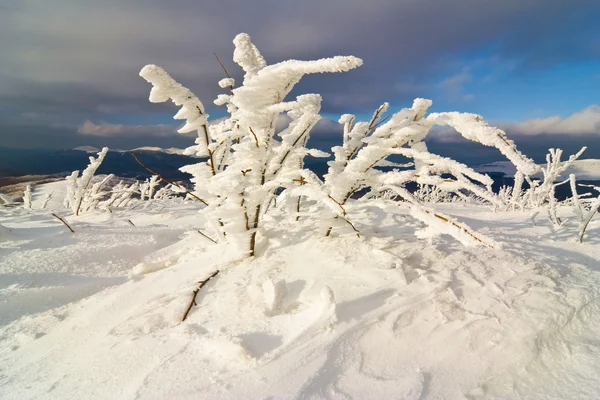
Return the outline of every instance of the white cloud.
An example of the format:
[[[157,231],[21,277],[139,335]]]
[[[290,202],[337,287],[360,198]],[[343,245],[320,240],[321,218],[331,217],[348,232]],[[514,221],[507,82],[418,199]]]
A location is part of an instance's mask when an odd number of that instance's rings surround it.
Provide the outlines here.
[[[523,135],[532,136],[545,134],[558,135],[600,135],[600,105],[592,105],[565,118],[559,116],[531,119],[520,122],[501,122],[489,121],[490,126],[496,126],[504,130],[508,133],[509,138],[519,135]],[[435,126],[427,137],[438,142],[449,143],[456,143],[466,140],[452,128],[444,126]]]
[[[322,116],[321,118],[314,127],[311,131],[311,135],[314,134],[323,134],[336,133],[341,132],[342,128],[340,124],[333,120]],[[284,129],[288,126],[292,119],[286,114],[280,114],[277,119],[276,124],[276,129],[278,132]]]
[[[516,133],[532,135],[543,134],[571,134],[575,135],[592,134],[600,134],[600,105],[592,105],[565,118],[558,116],[553,116],[545,118],[537,118],[515,123],[504,123],[499,125],[504,129]]]
[[[439,89],[441,89],[446,97],[450,100],[459,100],[468,101],[473,100],[475,96],[473,94],[465,93],[465,86],[473,79],[472,75],[466,67],[463,71],[458,74],[449,77],[445,79],[438,84]]]
[[[102,136],[107,137],[120,135],[137,136],[172,136],[176,134],[176,127],[169,125],[132,125],[114,124],[103,122],[97,123],[87,120],[77,128],[77,132],[82,135],[97,136]]]

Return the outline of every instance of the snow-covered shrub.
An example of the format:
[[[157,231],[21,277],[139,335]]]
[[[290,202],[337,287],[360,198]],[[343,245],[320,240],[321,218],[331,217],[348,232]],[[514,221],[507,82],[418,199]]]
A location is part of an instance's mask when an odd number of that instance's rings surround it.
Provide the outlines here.
[[[79,215],[84,198],[88,195],[87,191],[89,190],[92,179],[96,171],[99,167],[104,159],[108,151],[108,147],[104,147],[97,155],[97,157],[89,156],[89,164],[79,178],[79,171],[74,171],[70,176],[66,178],[67,184],[67,192],[64,203],[67,208],[70,208],[75,215]]]
[[[153,175],[153,176],[140,184],[140,198],[142,201],[147,200],[151,200],[155,194],[155,189],[159,183],[160,179],[158,175]]]
[[[157,190],[153,198],[156,200],[161,200],[168,199],[174,196],[175,192],[172,190],[173,186],[174,185],[168,184],[158,190]]]
[[[130,186],[121,181],[112,188],[110,197],[106,200],[101,203],[99,207],[102,209],[111,211],[110,210],[111,207],[120,208],[126,207],[136,200],[133,199],[134,194],[139,193],[139,189],[140,185],[138,181],[133,182]]]
[[[581,210],[580,197],[577,193],[576,189],[577,185],[575,175],[571,174],[568,179],[558,182],[557,181],[574,163],[586,149],[584,146],[579,152],[571,156],[565,161],[561,160],[563,152],[561,149],[550,149],[546,159],[546,165],[539,167],[537,172],[541,174],[541,180],[531,176],[532,174],[518,170],[515,176],[515,181],[513,187],[501,187],[499,195],[505,205],[499,209],[506,210],[538,210],[545,207],[549,220],[556,226],[560,226],[562,222],[557,214],[557,206],[560,204],[556,198],[556,188],[561,185],[569,183],[574,197],[566,200],[575,208],[575,212],[583,219],[583,213]],[[530,187],[524,189],[523,186],[526,181]]]
[[[209,125],[203,103],[189,90],[178,83],[160,67],[147,64],[139,74],[151,84],[150,102],[165,102],[170,100],[181,108],[174,118],[186,120],[179,133],[197,132],[196,145],[185,150],[187,154],[205,158],[202,162],[180,168],[190,174],[195,185],[194,196],[205,206],[202,210],[219,241],[234,243],[244,255],[254,255],[257,234],[262,228],[263,217],[282,190],[287,190],[285,198],[293,205],[297,220],[302,197],[321,203],[328,210],[321,213],[325,234],[329,235],[337,222],[355,229],[347,215],[347,202],[358,193],[367,190],[371,192],[365,199],[381,193],[393,193],[407,202],[415,217],[432,226],[433,231],[451,234],[465,243],[491,244],[451,218],[425,208],[404,186],[412,182],[431,187],[447,196],[475,197],[491,204],[496,208],[505,207],[506,201],[491,191],[492,179],[456,161],[429,153],[423,140],[435,125],[450,126],[468,140],[495,147],[512,162],[524,177],[538,172],[537,165],[518,151],[502,130],[489,126],[480,115],[453,112],[426,114],[432,100],[416,99],[412,107],[400,110],[386,120],[382,119],[388,108],[387,103],[378,108],[369,122],[355,122],[354,115],[344,114],[339,121],[343,126],[343,144],[333,148],[334,160],[329,162],[329,169],[323,180],[304,166],[304,156],[309,155],[317,157],[327,156],[323,152],[305,148],[311,131],[320,118],[321,97],[316,94],[301,95],[289,101],[283,101],[305,74],[348,71],[361,65],[363,61],[354,57],[336,57],[314,61],[289,60],[269,66],[247,34],[239,34],[234,40],[234,61],[246,72],[242,84],[236,88],[233,78],[222,79],[218,84],[230,92],[219,95],[214,104],[226,106],[229,117]],[[285,129],[277,131],[277,122],[283,113],[292,120]],[[411,164],[397,164],[388,159],[397,156],[413,159]]]
[[[96,209],[101,201],[108,195],[109,191],[106,191],[105,188],[107,184],[114,176],[113,174],[109,174],[101,180],[93,184],[91,188],[85,192],[83,200],[81,206],[80,210],[83,212],[88,212]]]
[[[438,228],[440,223],[448,225],[453,229],[446,229],[446,233],[452,234],[460,231],[448,216],[426,211],[415,197],[405,187],[408,183],[415,182],[421,185],[430,185],[446,193],[467,197],[463,192],[484,200],[496,207],[503,206],[502,200],[491,190],[492,179],[454,160],[429,153],[423,140],[435,125],[450,125],[467,139],[498,148],[506,157],[527,173],[535,172],[537,167],[533,162],[519,152],[502,130],[490,127],[479,115],[454,113],[437,113],[426,116],[432,100],[416,99],[411,108],[404,109],[394,114],[386,121],[381,120],[383,113],[387,112],[388,105],[384,104],[376,110],[370,122],[355,122],[354,115],[343,115],[339,121],[343,126],[343,144],[333,148],[334,160],[329,162],[329,169],[322,182],[315,177],[305,186],[293,190],[322,201],[329,206],[332,222],[325,234],[330,236],[335,220],[343,219],[347,223],[346,204],[357,192],[367,189],[374,193],[392,191],[411,205],[415,216],[426,223],[431,223],[435,218]],[[399,155],[413,160],[412,164],[394,164],[388,157]],[[314,186],[320,186],[320,190],[315,190]],[[387,171],[380,167],[388,167]]]
[[[32,194],[31,185],[27,184],[24,193],[23,200],[23,204],[25,209],[31,209],[32,207]]]
[[[291,101],[283,101],[305,74],[348,71],[361,65],[363,61],[354,57],[336,57],[312,61],[289,60],[269,66],[247,34],[239,34],[234,40],[234,60],[246,73],[241,86],[234,89],[234,79],[225,79],[218,83],[223,88],[230,88],[230,94],[220,94],[214,103],[226,106],[229,117],[215,124],[207,125],[208,117],[201,101],[186,88],[179,84],[157,65],[146,65],[139,74],[153,85],[150,95],[150,102],[164,102],[170,99],[181,108],[174,118],[183,119],[187,122],[178,132],[185,133],[194,131],[198,133],[196,145],[186,150],[187,154],[205,157],[206,161],[184,167],[182,171],[190,173],[195,186],[194,193],[206,207],[202,210],[220,240],[232,243],[244,254],[254,256],[257,232],[261,229],[261,218],[280,187],[291,187],[302,184],[301,179],[314,174],[302,168],[305,155],[323,156],[322,152],[305,148],[311,130],[319,120],[321,97],[315,94],[302,95]],[[276,123],[281,114],[286,114],[293,120],[285,130],[277,132]]]
[[[575,211],[580,215],[581,220],[579,226],[579,241],[582,242],[587,228],[594,216],[600,209],[600,196],[596,197],[598,198],[588,200],[586,206],[578,200],[577,205],[579,212]],[[576,190],[573,181],[574,179],[572,174],[570,177],[572,184],[571,188],[573,191],[573,198],[577,199]],[[597,192],[600,192],[600,187],[593,185],[582,185],[593,189]]]
[[[447,192],[443,190],[436,186],[432,185],[422,184],[418,188],[413,194],[414,198],[418,201],[423,204],[429,204],[448,203],[455,202],[459,199],[461,199],[458,194],[460,191],[455,194]]]

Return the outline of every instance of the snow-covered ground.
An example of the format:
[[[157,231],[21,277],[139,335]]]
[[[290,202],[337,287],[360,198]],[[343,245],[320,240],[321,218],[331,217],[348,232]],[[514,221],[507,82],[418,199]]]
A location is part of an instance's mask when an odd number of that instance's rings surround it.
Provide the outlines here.
[[[503,249],[466,248],[447,236],[430,241],[416,239],[414,232],[423,225],[392,204],[382,209],[354,204],[348,207],[361,239],[351,232],[326,239],[316,234],[310,224],[273,214],[277,228],[262,237],[256,258],[236,262],[224,245],[213,245],[196,231],[204,225],[197,202],[152,202],[127,210],[70,217],[64,209],[57,211],[75,229],[75,235],[49,213],[61,207],[63,181],[35,188],[32,210],[0,208],[0,252],[0,399],[437,399],[567,399],[597,399],[600,395],[600,219],[593,220],[583,244],[576,242],[576,223],[555,231],[542,215],[532,222],[528,213],[493,213],[486,207],[454,204],[435,206],[439,211],[449,214],[503,245]],[[201,289],[186,322],[180,321],[199,282],[218,270],[219,274]],[[40,202],[49,191],[55,192],[48,209],[39,212]]]

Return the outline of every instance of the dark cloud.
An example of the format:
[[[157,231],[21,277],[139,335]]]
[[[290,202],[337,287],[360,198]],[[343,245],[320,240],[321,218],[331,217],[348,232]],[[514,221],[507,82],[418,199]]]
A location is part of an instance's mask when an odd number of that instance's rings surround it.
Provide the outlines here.
[[[21,126],[29,122],[23,115],[45,115],[54,122],[50,126],[68,126],[72,133],[85,120],[104,121],[109,114],[165,112],[167,106],[147,103],[149,86],[136,75],[144,64],[151,63],[162,65],[178,80],[193,90],[208,106],[220,90],[215,82],[224,75],[211,53],[217,52],[229,71],[239,79],[240,73],[231,61],[232,39],[239,32],[248,32],[269,63],[291,58],[309,59],[341,54],[353,54],[366,60],[363,67],[344,75],[307,77],[300,90],[323,93],[325,112],[369,110],[384,101],[426,96],[430,81],[468,52],[485,51],[503,60],[532,68],[544,68],[557,63],[600,58],[600,38],[596,21],[600,19],[600,3],[596,0],[509,0],[497,1],[465,0],[384,0],[376,1],[354,0],[305,1],[271,0],[252,1],[142,0],[119,1],[41,0],[22,0],[0,5],[0,107],[9,111],[0,123],[0,144],[7,140],[8,123]],[[458,87],[450,85],[450,95],[469,96]]]

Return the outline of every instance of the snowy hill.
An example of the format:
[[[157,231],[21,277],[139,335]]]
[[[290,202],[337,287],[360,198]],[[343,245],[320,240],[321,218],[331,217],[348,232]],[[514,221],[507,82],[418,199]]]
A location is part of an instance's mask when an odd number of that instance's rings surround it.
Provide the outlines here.
[[[195,231],[206,223],[198,212],[198,203],[175,199],[129,210],[66,217],[75,235],[47,211],[35,211],[45,194],[52,191],[59,200],[62,182],[39,186],[34,193],[33,211],[0,208],[0,225],[10,230],[10,238],[0,237],[0,398],[30,399],[105,398],[184,399],[324,399],[337,398],[370,399],[595,398],[600,387],[600,224],[596,219],[589,228],[589,240],[582,244],[571,241],[567,231],[554,231],[544,218],[534,224],[523,213],[491,213],[488,208],[455,204],[437,207],[504,245],[503,250],[465,248],[453,239],[418,240],[413,233],[423,225],[395,206],[380,209],[352,203],[356,226],[366,237],[351,235],[322,238],[304,224],[291,235],[293,221],[277,212],[271,215],[278,228],[268,232],[258,258],[234,262],[224,245],[213,245]],[[198,281],[220,271],[200,292],[186,322],[181,321]]]
[[[91,147],[86,147],[69,150],[37,149],[12,149],[0,147],[0,178],[28,175],[44,175],[59,174],[64,176],[75,170],[83,170],[87,164],[89,156],[94,152]],[[181,166],[196,162],[196,158],[182,155],[178,149],[167,149],[163,151],[148,151],[143,148],[132,150],[137,153],[144,152],[140,157],[147,166],[155,170],[160,171],[162,175],[170,179],[182,180],[189,179],[189,175],[178,171]],[[103,174],[113,173],[118,176],[130,178],[137,177],[148,177],[148,173],[136,163],[134,159],[125,151],[109,151],[100,170]]]
[[[96,147],[90,146],[81,146],[73,148],[73,150],[80,151],[84,151],[88,153],[96,153],[100,151],[100,149]]]
[[[173,154],[184,155],[184,149],[174,148],[164,148],[152,146],[142,146],[144,147],[139,147],[128,150],[113,149],[109,149],[109,151],[119,152],[122,153],[131,151],[136,152],[141,152],[139,151],[148,152],[156,152],[160,153]],[[72,149],[78,151],[84,151],[90,153],[96,153],[101,150],[97,148],[92,146],[80,146]]]
[[[583,160],[578,160],[574,162],[574,164],[565,174],[561,175],[559,179],[567,179],[569,174],[573,173],[577,176],[578,180],[595,181],[600,181],[600,160],[596,159],[587,159]],[[507,176],[513,177],[517,171],[515,167],[510,161],[500,161],[482,165],[475,167],[477,171],[485,173],[501,173]],[[539,178],[539,174],[534,176]]]
[[[144,147],[140,147],[129,150],[129,151],[133,151],[158,152],[169,154],[173,154],[184,155],[184,149],[172,148],[166,148],[154,147],[146,146]]]

